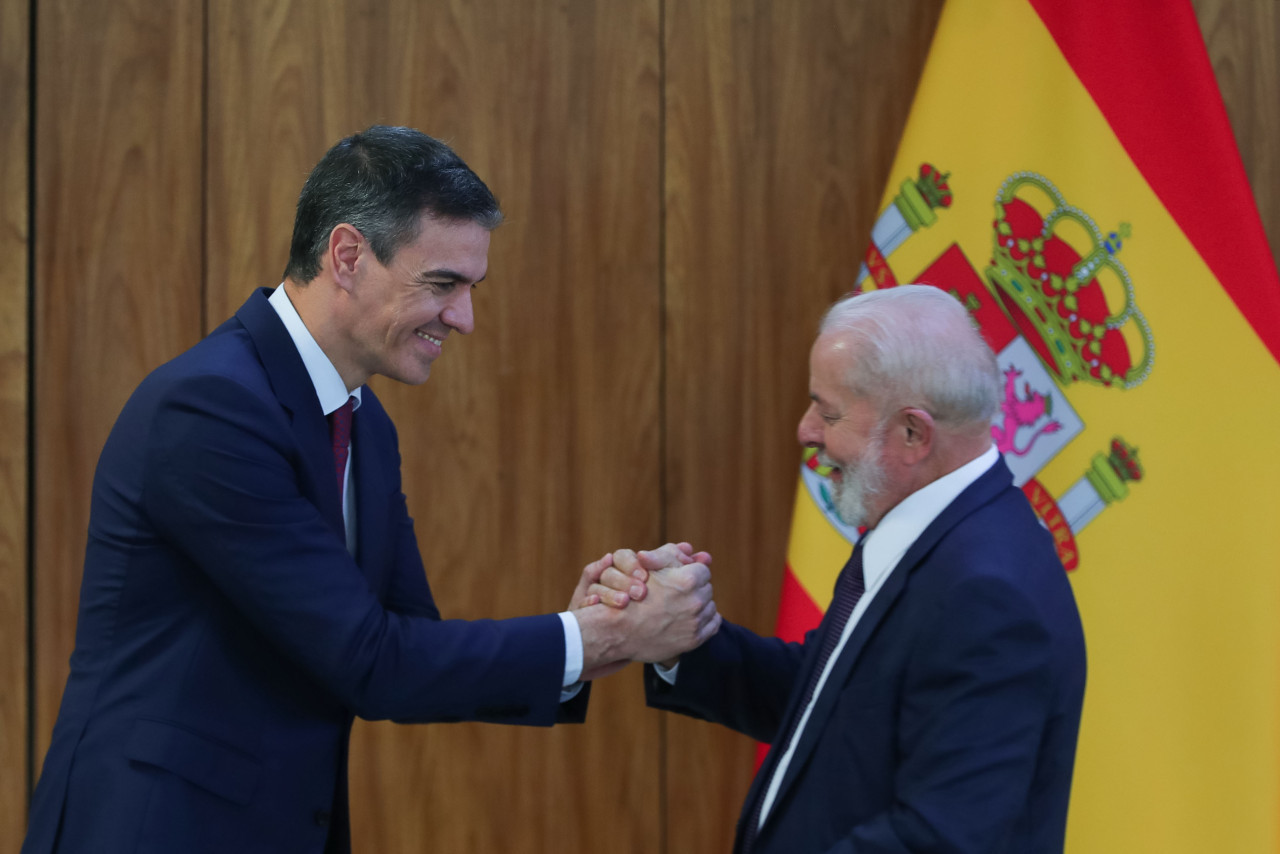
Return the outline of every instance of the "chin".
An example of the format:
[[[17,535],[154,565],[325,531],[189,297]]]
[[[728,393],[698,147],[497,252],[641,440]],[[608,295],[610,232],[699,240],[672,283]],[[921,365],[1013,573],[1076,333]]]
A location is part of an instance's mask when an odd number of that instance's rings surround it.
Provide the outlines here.
[[[419,372],[407,378],[400,380],[402,383],[413,386],[420,385],[426,383],[430,376],[430,369]]]
[[[431,367],[429,366],[416,366],[411,370],[400,370],[392,372],[383,372],[382,375],[392,380],[406,385],[415,386],[423,384],[428,380],[431,373]]]

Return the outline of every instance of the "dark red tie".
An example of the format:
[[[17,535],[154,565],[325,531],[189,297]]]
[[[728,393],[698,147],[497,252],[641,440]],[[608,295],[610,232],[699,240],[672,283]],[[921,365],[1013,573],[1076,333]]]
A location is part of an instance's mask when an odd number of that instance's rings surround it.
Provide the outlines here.
[[[344,404],[328,416],[331,436],[332,449],[339,496],[342,497],[345,478],[346,465],[348,459],[355,397],[350,397]]]
[[[819,679],[841,636],[855,607],[865,591],[862,554],[865,536],[858,541],[850,558],[838,577],[832,601],[824,619],[827,624],[819,634],[821,645],[817,660],[810,673],[801,702],[795,709],[783,738],[775,741],[771,748],[780,758],[796,735],[796,729],[802,716],[812,699]],[[742,854],[748,854],[753,848],[757,835],[764,798],[772,779],[762,779],[749,817],[743,831]],[[775,762],[770,773],[777,773],[777,766]]]

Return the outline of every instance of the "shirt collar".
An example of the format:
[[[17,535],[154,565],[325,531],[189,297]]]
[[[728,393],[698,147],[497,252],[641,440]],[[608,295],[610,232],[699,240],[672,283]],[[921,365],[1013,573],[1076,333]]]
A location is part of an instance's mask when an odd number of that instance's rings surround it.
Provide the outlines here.
[[[323,412],[327,416],[342,406],[350,396],[355,399],[353,411],[361,405],[362,386],[351,392],[348,391],[339,373],[309,332],[281,283],[270,296],[269,302],[279,316],[295,345],[313,384]]]
[[[993,444],[983,454],[909,495],[887,513],[874,530],[867,533],[863,556],[864,575],[868,590],[878,584],[896,565],[914,542],[956,497],[994,465],[1000,456]]]

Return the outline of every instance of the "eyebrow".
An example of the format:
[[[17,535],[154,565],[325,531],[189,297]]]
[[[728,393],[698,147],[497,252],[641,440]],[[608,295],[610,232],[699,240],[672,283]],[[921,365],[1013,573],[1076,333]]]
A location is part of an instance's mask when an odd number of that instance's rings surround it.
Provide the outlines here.
[[[839,415],[843,412],[834,402],[821,396],[818,392],[811,390],[809,394],[810,400],[819,407],[822,412],[829,413],[833,415]]]
[[[467,277],[456,271],[445,268],[441,268],[422,272],[417,276],[417,280],[424,282],[433,279],[447,279],[455,283],[472,281]],[[485,275],[471,283],[477,284],[483,281],[487,278],[487,273]]]

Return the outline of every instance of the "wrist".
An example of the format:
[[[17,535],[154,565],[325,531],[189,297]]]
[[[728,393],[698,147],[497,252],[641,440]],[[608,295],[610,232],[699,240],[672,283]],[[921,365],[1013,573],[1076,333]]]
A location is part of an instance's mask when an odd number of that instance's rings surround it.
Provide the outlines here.
[[[588,672],[602,665],[620,661],[631,657],[623,647],[623,636],[616,628],[617,618],[622,612],[602,604],[596,604],[570,612],[578,622],[582,643],[583,672]]]

